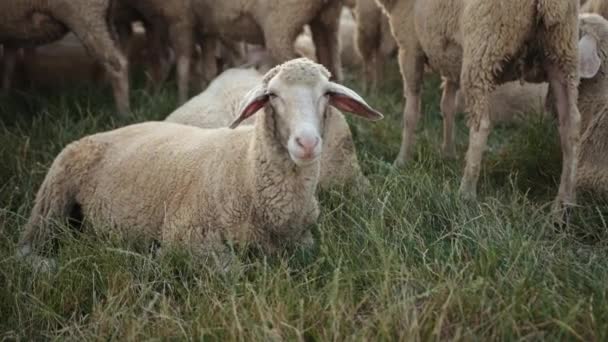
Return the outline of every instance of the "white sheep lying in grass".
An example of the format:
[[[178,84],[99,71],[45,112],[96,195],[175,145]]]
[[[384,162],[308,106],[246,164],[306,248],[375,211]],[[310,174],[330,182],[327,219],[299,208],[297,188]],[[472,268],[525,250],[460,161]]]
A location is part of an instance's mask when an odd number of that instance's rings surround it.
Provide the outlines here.
[[[37,194],[35,204],[21,240],[21,255],[27,255],[54,236],[52,221],[65,221],[74,212],[79,212],[95,226],[148,237],[162,243],[178,243],[204,252],[221,250],[227,240],[238,245],[252,243],[270,252],[287,242],[312,243],[308,226],[316,221],[319,213],[315,192],[317,186],[322,150],[323,129],[331,105],[370,120],[382,119],[382,115],[367,105],[365,101],[350,89],[329,81],[330,73],[322,66],[305,59],[296,59],[271,69],[262,80],[243,100],[239,117],[227,128],[207,129],[166,122],[147,122],[89,136],[68,145],[56,158]],[[256,112],[258,117],[254,126],[236,127]]]
[[[214,128],[227,127],[239,114],[240,101],[246,93],[262,81],[263,75],[254,69],[241,69],[235,68],[226,70],[215,79],[204,92],[193,98],[168,116],[166,121],[196,126],[202,128]],[[345,184],[366,187],[369,183],[363,174],[359,165],[350,129],[342,113],[334,108],[330,108],[325,126],[325,138],[323,142],[323,153],[321,157],[321,166],[319,186],[326,189],[332,186]],[[241,124],[255,124],[255,115]]]

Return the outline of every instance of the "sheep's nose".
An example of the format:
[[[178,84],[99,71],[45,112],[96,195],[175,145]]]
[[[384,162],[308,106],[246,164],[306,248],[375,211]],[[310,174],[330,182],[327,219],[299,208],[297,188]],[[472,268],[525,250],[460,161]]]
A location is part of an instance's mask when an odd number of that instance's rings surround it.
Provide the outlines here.
[[[314,151],[316,147],[319,144],[320,138],[316,136],[314,137],[297,137],[296,136],[295,141],[299,148],[301,148],[304,153],[308,156],[312,156]]]

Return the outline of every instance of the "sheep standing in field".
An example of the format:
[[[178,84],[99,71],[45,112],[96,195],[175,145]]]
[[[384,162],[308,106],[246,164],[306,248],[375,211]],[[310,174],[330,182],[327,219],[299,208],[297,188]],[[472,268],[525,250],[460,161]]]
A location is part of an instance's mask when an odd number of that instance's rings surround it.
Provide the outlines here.
[[[4,47],[4,55],[3,88],[6,92],[10,87],[10,82],[17,58],[17,50],[22,47],[28,47],[52,42],[60,39],[71,31],[79,38],[88,51],[103,67],[112,83],[115,101],[119,113],[124,114],[129,113],[129,88],[127,70],[127,61],[111,37],[109,28],[106,20],[110,7],[110,0],[92,0],[80,1],[58,0],[34,0],[30,1],[0,1],[0,42]]]
[[[75,212],[100,227],[112,228],[128,235],[144,236],[160,242],[184,244],[200,251],[219,251],[227,240],[239,244],[254,243],[271,252],[286,242],[312,242],[308,226],[316,221],[319,211],[315,193],[318,180],[322,150],[323,128],[331,105],[370,120],[378,120],[383,116],[371,108],[353,90],[329,81],[330,73],[320,65],[304,59],[297,59],[285,63],[269,71],[260,83],[244,97],[237,119],[227,128],[207,129],[166,122],[147,122],[89,136],[68,145],[55,159],[36,196],[35,204],[20,243],[21,255],[27,255],[53,236],[51,221],[65,221]],[[236,127],[257,112],[258,118],[254,126]]]
[[[148,51],[151,55],[151,61],[155,64],[152,69],[152,80],[157,88],[166,80],[171,64],[170,59],[169,46],[173,48],[175,55],[178,92],[178,100],[180,104],[186,102],[189,96],[189,79],[194,42],[193,40],[194,20],[191,7],[191,0],[166,1],[162,0],[115,0],[113,11],[113,21],[123,41],[123,49],[129,50],[127,44],[124,40],[131,35],[132,23],[136,20],[142,20],[145,26],[148,45]]]
[[[578,189],[604,192],[608,192],[608,159],[606,152],[608,144],[608,21],[598,15],[592,14],[581,14],[580,19],[581,42],[579,46],[580,60],[580,75],[581,79],[579,87],[578,107],[581,113],[583,132],[581,139],[581,150],[579,156],[579,169],[577,175],[577,185]]]
[[[239,114],[240,101],[246,93],[262,81],[263,75],[254,69],[235,69],[227,69],[215,79],[204,92],[193,98],[168,116],[166,121],[196,126],[202,128],[214,128],[227,127]],[[349,184],[365,188],[369,183],[363,174],[359,165],[350,129],[342,113],[333,108],[328,108],[329,113],[326,119],[323,144],[323,153],[321,157],[321,168],[319,180],[319,186],[324,189],[337,185]],[[255,115],[240,125],[248,124],[252,126],[255,122]]]
[[[357,50],[363,61],[365,73],[365,84],[367,89],[376,90],[378,79],[382,79],[382,72],[383,64],[388,58],[397,48],[396,42],[391,32],[388,20],[375,0],[357,0],[355,11],[356,22],[357,21],[355,38]]]
[[[313,0],[303,1],[263,0],[226,0],[222,1],[208,0],[192,0],[193,9],[197,22],[197,34],[203,39],[216,38],[224,40],[244,41],[248,43],[266,46],[275,64],[295,58],[294,41],[305,25],[309,25],[311,30],[317,56],[317,61],[326,66],[337,80],[342,79],[338,32],[339,16],[342,5],[342,0]]]
[[[583,13],[595,13],[600,15],[604,17],[604,18],[608,18],[608,1],[604,0],[589,0],[582,4],[581,11]]]
[[[456,92],[461,84],[470,114],[470,133],[464,173],[459,191],[466,198],[475,198],[482,158],[490,131],[489,100],[497,85],[512,80],[521,79],[532,82],[548,81],[556,96],[563,157],[562,174],[556,204],[573,203],[575,195],[574,186],[579,145],[580,115],[576,106],[578,74],[577,67],[578,12],[579,0],[461,0],[377,0],[389,16],[392,29],[400,49],[399,56],[406,100],[402,144],[395,164],[403,165],[410,159],[416,125],[420,116],[421,100],[420,96],[425,62],[438,71],[446,80],[441,101],[441,108],[444,118],[444,142],[441,150],[448,156],[454,156],[454,121]]]

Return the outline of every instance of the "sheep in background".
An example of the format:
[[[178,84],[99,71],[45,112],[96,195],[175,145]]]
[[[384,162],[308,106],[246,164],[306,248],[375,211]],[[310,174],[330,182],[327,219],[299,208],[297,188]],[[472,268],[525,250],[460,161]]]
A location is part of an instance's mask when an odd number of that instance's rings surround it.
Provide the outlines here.
[[[78,37],[91,55],[102,65],[112,84],[115,101],[118,112],[123,115],[129,112],[129,85],[127,67],[127,60],[115,43],[112,39],[106,19],[110,9],[110,0],[69,1],[65,0],[33,0],[31,1],[0,1],[0,44],[4,45],[3,78],[3,90],[8,91],[13,72],[16,64],[18,49],[22,47],[30,47],[48,43],[59,40],[71,31]]]
[[[339,29],[340,54],[342,65],[346,67],[353,68],[360,66],[363,62],[359,53],[356,49],[355,42],[355,35],[357,24],[350,10],[346,7],[342,9],[340,18]],[[294,47],[296,51],[300,56],[308,58],[312,60],[316,60],[316,51],[310,30],[308,26],[306,26],[301,34],[295,40]]]
[[[604,18],[608,18],[608,1],[604,0],[589,0],[583,2],[585,3],[581,3],[581,12],[584,13],[595,13],[600,15],[604,17]]]
[[[483,153],[490,132],[489,99],[498,84],[518,79],[534,82],[548,81],[556,95],[563,157],[562,174],[556,202],[558,206],[575,202],[576,157],[579,147],[580,115],[576,106],[578,74],[577,67],[578,9],[580,0],[514,0],[510,1],[490,0],[443,1],[437,0],[377,0],[389,16],[392,29],[400,49],[399,56],[406,100],[402,145],[395,163],[399,166],[403,165],[410,159],[416,125],[420,115],[421,99],[420,95],[425,62],[438,71],[447,81],[442,94],[441,107],[444,118],[444,134],[442,150],[446,156],[454,156],[454,121],[456,92],[461,84],[470,114],[470,133],[464,173],[459,191],[464,198],[475,198]]]
[[[202,128],[214,128],[227,127],[239,114],[240,101],[246,93],[262,81],[263,75],[254,69],[228,69],[218,76],[205,91],[192,99],[169,115],[166,121],[196,126]],[[321,166],[319,186],[324,189],[337,185],[350,184],[364,188],[370,183],[363,174],[359,165],[350,129],[343,115],[336,109],[330,108],[331,113],[326,120],[323,144],[323,153],[321,157]],[[241,124],[253,125],[256,117],[252,117]]]
[[[496,90],[491,94],[489,109],[492,123],[503,122],[501,123],[529,120],[531,114],[543,114],[545,110],[546,95],[548,91],[548,85],[545,83],[521,83],[518,81],[512,81],[497,86]],[[466,112],[465,100],[461,91],[458,90],[456,100],[456,113]]]
[[[286,242],[313,243],[308,226],[316,221],[319,211],[315,193],[318,180],[322,150],[323,129],[331,105],[370,120],[382,119],[382,115],[367,105],[363,99],[346,87],[329,81],[330,73],[320,65],[304,59],[296,59],[285,63],[269,71],[260,83],[245,96],[237,119],[227,128],[207,129],[166,122],[147,122],[85,137],[68,145],[53,162],[36,196],[34,207],[20,242],[20,255],[35,258],[38,251],[54,236],[51,221],[66,221],[75,211],[101,229],[112,229],[127,236],[132,235],[170,244],[181,244],[202,252],[221,252],[227,240],[238,245],[252,243],[271,253]],[[235,127],[256,113],[258,117],[254,126]]]
[[[112,19],[122,40],[122,49],[129,50],[128,44],[125,40],[132,35],[132,23],[137,20],[143,21],[146,32],[146,37],[148,48],[153,66],[151,79],[156,88],[160,87],[167,77],[170,70],[171,61],[169,47],[173,49],[175,57],[178,93],[178,103],[183,104],[189,97],[189,79],[194,43],[193,37],[194,23],[190,0],[167,1],[161,0],[114,0],[115,2],[112,13]]]
[[[316,49],[317,60],[328,68],[337,81],[342,79],[338,32],[339,14],[342,7],[342,0],[312,0],[296,2],[290,2],[279,0],[226,0],[222,1],[206,0],[192,0],[193,9],[197,22],[197,33],[202,39],[215,38],[223,40],[244,41],[248,43],[266,46],[275,64],[295,58],[296,54],[293,44],[305,25],[309,24]]]
[[[578,107],[581,113],[583,132],[581,139],[581,150],[578,157],[579,165],[576,184],[579,189],[608,193],[608,159],[606,152],[608,144],[608,21],[598,15],[592,14],[581,14],[580,21],[581,40],[579,44],[581,81],[579,87]]]
[[[392,35],[388,20],[375,0],[357,0],[355,9],[356,27],[356,32],[355,36],[357,52],[362,57],[365,73],[365,88],[374,91],[377,89],[377,81],[382,78],[383,64],[388,58],[392,54],[398,49],[394,38]]]

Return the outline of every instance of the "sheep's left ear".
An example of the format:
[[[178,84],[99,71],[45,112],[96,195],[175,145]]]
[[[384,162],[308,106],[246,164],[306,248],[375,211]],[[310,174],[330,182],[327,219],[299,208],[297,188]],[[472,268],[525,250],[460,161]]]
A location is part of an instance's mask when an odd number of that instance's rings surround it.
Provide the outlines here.
[[[241,123],[245,120],[253,115],[261,109],[268,103],[269,97],[264,86],[260,84],[260,85],[250,90],[245,96],[240,106],[239,112],[239,116],[230,124],[229,128],[233,129],[237,127]]]
[[[376,121],[382,119],[383,115],[370,106],[354,91],[342,85],[330,81],[328,89],[326,94],[329,96],[329,104],[342,111],[348,112],[371,121]]]
[[[581,78],[592,78],[596,75],[600,68],[601,64],[601,60],[599,56],[598,51],[597,42],[595,38],[588,34],[585,34],[580,40],[578,44],[579,50],[579,73]]]

